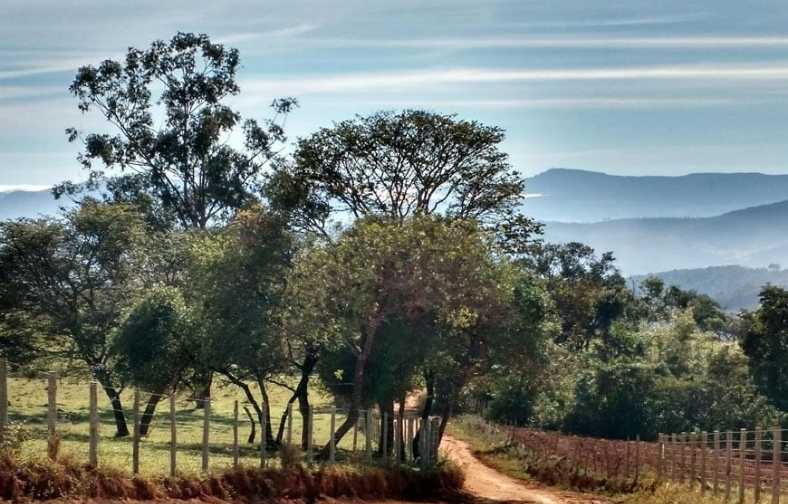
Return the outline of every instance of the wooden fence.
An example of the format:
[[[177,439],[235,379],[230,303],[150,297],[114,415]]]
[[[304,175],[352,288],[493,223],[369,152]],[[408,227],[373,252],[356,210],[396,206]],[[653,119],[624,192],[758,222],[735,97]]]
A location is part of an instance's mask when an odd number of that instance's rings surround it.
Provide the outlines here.
[[[788,501],[788,452],[785,441],[788,436],[780,427],[749,430],[660,434],[655,442],[605,440],[516,427],[490,426],[506,434],[518,448],[537,458],[561,460],[570,471],[596,476],[601,479],[628,480],[635,484],[646,479],[658,484],[669,481],[690,486],[701,494],[714,496],[725,502],[741,504],[767,502],[777,504]]]
[[[390,418],[373,410],[359,410],[358,420],[345,437],[346,448],[340,451],[333,441],[337,426],[348,416],[348,411],[331,407],[313,408],[309,411],[309,421],[301,424],[308,426],[303,461],[309,464],[317,462],[317,449],[328,443],[328,456],[320,463],[333,463],[340,459],[350,459],[355,462],[368,463],[398,463],[430,465],[437,461],[439,419],[433,416],[425,420],[412,412]],[[85,386],[84,397],[88,407],[87,424],[70,421],[71,412],[60,410],[58,403],[58,375],[50,372],[41,382],[46,384],[46,446],[49,457],[56,457],[63,435],[60,428],[68,423],[70,437],[83,437],[73,430],[85,428],[87,442],[75,443],[77,452],[71,450],[70,455],[85,456],[89,464],[94,467],[100,465],[100,444],[108,439],[101,436],[102,424],[100,414],[114,413],[112,404],[99,408],[100,385],[93,380]],[[200,470],[208,473],[219,467],[212,465],[212,456],[218,452],[230,456],[230,463],[220,464],[222,468],[238,467],[242,462],[241,452],[245,451],[248,464],[249,445],[239,440],[242,427],[254,431],[257,427],[265,440],[267,414],[260,418],[242,418],[240,410],[245,404],[237,400],[232,402],[232,411],[215,411],[211,399],[200,400],[201,432],[199,444]],[[156,420],[150,427],[168,428],[169,473],[174,476],[179,470],[179,454],[186,450],[193,454],[195,443],[179,443],[179,412],[174,394],[164,394],[158,405],[155,416]],[[152,393],[134,389],[131,409],[122,411],[131,421],[131,444],[130,469],[133,474],[138,474],[146,462],[145,437],[141,433],[142,408]],[[9,396],[8,363],[0,358],[0,435],[4,435],[11,424],[9,419],[15,416],[14,405]],[[268,443],[259,441],[255,444],[259,466],[265,467],[278,458],[279,453],[271,448]],[[282,445],[294,445],[293,409],[291,403],[288,407]],[[231,438],[214,439],[213,434],[217,425],[225,427],[229,422],[231,429]],[[317,417],[322,417],[321,427],[319,439],[315,439]],[[35,377],[31,380],[37,380],[45,377]]]

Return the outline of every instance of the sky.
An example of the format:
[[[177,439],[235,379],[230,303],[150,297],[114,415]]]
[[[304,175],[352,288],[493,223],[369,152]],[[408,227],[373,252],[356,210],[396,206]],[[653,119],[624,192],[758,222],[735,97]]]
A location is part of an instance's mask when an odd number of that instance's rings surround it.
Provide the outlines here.
[[[301,106],[287,118],[287,133],[292,140],[338,121],[381,109],[424,108],[503,127],[508,132],[504,147],[515,168],[530,176],[556,166],[630,175],[679,175],[693,172],[732,171],[788,172],[788,1],[692,0],[472,0],[233,0],[229,1],[173,0],[2,0],[0,10],[0,188],[35,188],[85,176],[75,160],[78,147],[67,143],[64,129],[72,125],[85,132],[104,128],[99,116],[81,114],[67,89],[78,67],[120,57],[129,46],[145,48],[155,39],[167,39],[179,31],[201,32],[240,50],[242,67],[238,75],[242,93],[232,102],[245,117],[266,118],[273,97],[297,96]]]

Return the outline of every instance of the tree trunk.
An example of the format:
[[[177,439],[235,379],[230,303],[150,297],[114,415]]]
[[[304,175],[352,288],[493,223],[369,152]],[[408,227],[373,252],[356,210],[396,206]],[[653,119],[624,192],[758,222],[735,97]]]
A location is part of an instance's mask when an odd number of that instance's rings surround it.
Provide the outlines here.
[[[203,409],[206,400],[210,400],[211,396],[211,389],[213,377],[213,371],[209,370],[205,370],[196,373],[193,384],[194,390],[192,399],[195,401],[195,409]]]
[[[372,350],[376,332],[384,318],[384,314],[378,309],[368,320],[366,329],[365,339],[355,363],[350,410],[348,416],[335,432],[334,439],[334,445],[338,446],[341,440],[344,436],[356,423],[358,419],[363,400],[363,388],[366,365]],[[324,459],[328,457],[330,450],[330,441],[321,450],[319,456]]]
[[[419,458],[419,448],[420,444],[419,441],[425,422],[428,421],[430,414],[431,414],[434,401],[435,383],[435,378],[433,373],[425,373],[426,392],[427,393],[423,410],[421,416],[421,426],[414,436],[412,449],[415,458]]]
[[[258,383],[263,401],[262,404],[261,412],[265,417],[265,440],[267,446],[275,447],[277,446],[273,437],[273,431],[271,422],[270,407],[270,403],[264,381],[258,377]],[[262,422],[262,416],[261,418],[261,424]]]
[[[144,411],[142,416],[140,420],[140,435],[145,437],[148,433],[149,428],[155,412],[155,410],[162,397],[162,394],[151,394],[148,400]]]
[[[406,458],[405,455],[405,432],[402,421],[405,417],[405,404],[407,399],[406,394],[403,394],[400,399],[398,407],[398,416],[400,420],[398,424],[399,435],[400,445],[398,450],[400,455],[400,462],[404,462]]]
[[[281,418],[276,439],[276,444],[282,445],[284,434],[289,412],[289,407],[298,399],[301,415],[305,414],[302,402],[306,403],[307,408],[309,407],[308,392],[309,380],[319,358],[317,352],[309,352],[305,357],[304,362],[298,367],[301,372],[300,380],[293,394],[289,399]],[[303,434],[302,436],[302,444],[303,442]]]
[[[130,434],[127,425],[120,396],[116,389],[113,386],[110,379],[107,375],[101,373],[96,375],[96,379],[101,385],[109,399],[112,407],[116,428],[115,437],[125,437]]]
[[[246,414],[249,419],[251,426],[251,430],[247,442],[249,444],[254,444],[256,436],[256,423],[252,414],[249,410],[247,406],[244,406],[244,410]]]
[[[310,414],[311,410],[311,407],[307,393],[300,393],[298,396],[299,410],[302,417],[302,424],[303,426],[301,436],[301,442],[302,450],[308,450],[309,434],[310,431],[312,418]],[[303,392],[307,392],[305,388]]]

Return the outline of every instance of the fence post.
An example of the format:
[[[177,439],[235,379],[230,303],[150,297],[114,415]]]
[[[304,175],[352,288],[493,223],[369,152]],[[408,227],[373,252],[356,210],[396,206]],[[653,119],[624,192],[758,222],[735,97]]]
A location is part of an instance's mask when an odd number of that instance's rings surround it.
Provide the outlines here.
[[[287,412],[287,444],[292,446],[293,423],[293,404],[289,402]]]
[[[755,478],[754,499],[756,503],[760,503],[761,485],[761,468],[762,446],[762,429],[756,426],[755,433],[754,449],[755,455]]]
[[[336,461],[336,444],[335,439],[336,417],[336,408],[332,406],[330,416],[330,436],[329,440],[330,450],[330,462],[333,463]]]
[[[739,504],[744,504],[745,492],[745,465],[747,434],[744,428],[740,429],[739,448],[739,460],[740,464],[739,471],[739,481],[738,500]]]
[[[640,468],[640,437],[638,433],[635,442],[635,483],[639,482]]]
[[[676,481],[677,477],[676,471],[677,465],[677,448],[678,450],[677,441],[677,437],[676,433],[671,433],[671,468],[670,477],[672,481]]]
[[[265,469],[266,463],[266,455],[267,433],[268,402],[262,400],[261,409],[261,413],[262,411],[260,422],[261,430],[260,453],[259,452],[260,460],[260,467]]]
[[[395,418],[394,422],[395,432],[395,440],[394,438],[395,446],[394,455],[397,464],[401,463],[402,439],[402,430],[403,426],[402,421],[402,415],[398,414]]]
[[[679,482],[684,483],[685,479],[686,467],[686,453],[687,437],[687,433],[682,432],[680,436],[680,448],[681,452],[680,461]]]
[[[97,385],[95,381],[91,381],[89,385],[89,465],[94,468],[98,466],[98,429],[99,425],[97,407]]]
[[[733,444],[733,431],[727,431],[726,436],[726,478],[725,501],[726,503],[730,501],[731,493],[731,481],[733,468],[732,464]]]
[[[382,430],[382,444],[381,448],[382,452],[382,456],[384,461],[389,459],[388,450],[388,413],[384,412],[382,416],[383,427]]]
[[[719,485],[719,468],[720,446],[720,432],[716,429],[713,434],[713,494],[715,497],[718,495]]]
[[[773,470],[772,483],[772,504],[779,504],[780,500],[782,459],[782,438],[780,425],[773,427],[773,440],[772,463]]]
[[[57,417],[56,394],[57,389],[56,374],[54,373],[48,373],[48,385],[47,389],[48,401],[47,419],[48,423],[48,454],[51,459],[55,458],[57,454],[56,423]]]
[[[5,430],[8,424],[8,372],[7,359],[3,358],[0,361],[0,439],[4,434]]]
[[[314,417],[313,408],[310,408],[307,414],[309,421],[308,421],[307,444],[307,460],[310,465],[313,461],[313,444],[314,422]]]
[[[372,426],[371,428],[372,420],[372,414],[370,410],[365,411],[365,446],[366,460],[369,462],[372,458]]]
[[[658,434],[657,457],[657,474],[656,483],[659,484],[661,483],[663,470],[664,444],[664,434]]]
[[[238,400],[234,400],[233,419],[233,468],[237,469],[239,465],[239,421],[239,404]]]
[[[132,472],[135,476],[139,473],[140,451],[140,417],[139,413],[140,405],[140,401],[139,390],[135,388],[134,390],[133,403],[133,428],[132,451]]]
[[[352,452],[355,456],[357,450],[358,440],[358,426],[361,414],[360,410],[357,415],[356,419],[353,425],[353,435],[352,448]]]
[[[414,432],[414,419],[412,416],[406,419],[407,426],[407,430],[406,437],[407,441],[406,445],[406,460],[414,461],[415,460],[413,448]]]
[[[697,480],[697,471],[696,462],[697,448],[699,437],[698,433],[693,431],[690,435],[688,445],[690,449],[690,462],[691,466],[690,471],[690,489],[694,486]]]
[[[169,409],[170,431],[170,476],[175,477],[177,470],[177,436],[176,413],[176,401],[174,389],[169,396]]]
[[[211,404],[211,399],[206,397],[203,401],[203,411],[204,415],[202,439],[202,472],[205,473],[209,472],[209,444],[210,426]]]
[[[706,431],[701,432],[701,440],[700,444],[701,450],[700,455],[701,459],[700,476],[701,495],[706,494],[706,460],[708,440],[708,435]]]

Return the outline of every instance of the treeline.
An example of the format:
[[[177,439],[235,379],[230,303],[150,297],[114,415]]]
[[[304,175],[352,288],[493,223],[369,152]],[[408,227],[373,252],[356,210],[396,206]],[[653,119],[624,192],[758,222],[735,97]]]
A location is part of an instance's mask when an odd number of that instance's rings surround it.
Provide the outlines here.
[[[426,111],[381,112],[336,123],[296,141],[292,154],[283,154],[285,117],[298,106],[292,97],[273,100],[274,117],[261,121],[244,118],[227,104],[238,92],[239,54],[201,35],[181,34],[144,50],[130,49],[125,59],[81,68],[70,88],[82,112],[103,115],[111,133],[67,130],[68,139],[83,146],[79,159],[88,174],[85,183],[63,182],[54,194],[78,200],[79,206],[58,216],[5,221],[0,227],[0,346],[16,370],[53,368],[98,380],[114,405],[117,436],[129,435],[119,391],[132,385],[153,392],[142,419],[143,435],[163,394],[188,390],[199,408],[217,376],[242,391],[258,420],[266,419],[265,443],[275,446],[282,441],[284,420],[273,433],[270,416],[288,414],[266,408],[270,386],[285,386],[306,421],[309,417],[311,388],[318,382],[351,414],[336,432],[337,442],[349,431],[360,409],[377,406],[390,419],[414,391],[427,391],[421,414],[441,416],[441,434],[451,416],[481,398],[495,419],[614,437],[648,436],[660,431],[738,427],[779,418],[782,366],[780,313],[788,303],[779,289],[766,290],[762,309],[732,320],[709,298],[648,280],[645,295],[635,297],[609,254],[597,255],[583,244],[553,245],[540,242],[541,225],[521,213],[526,185],[500,148],[505,133],[498,128]]]

